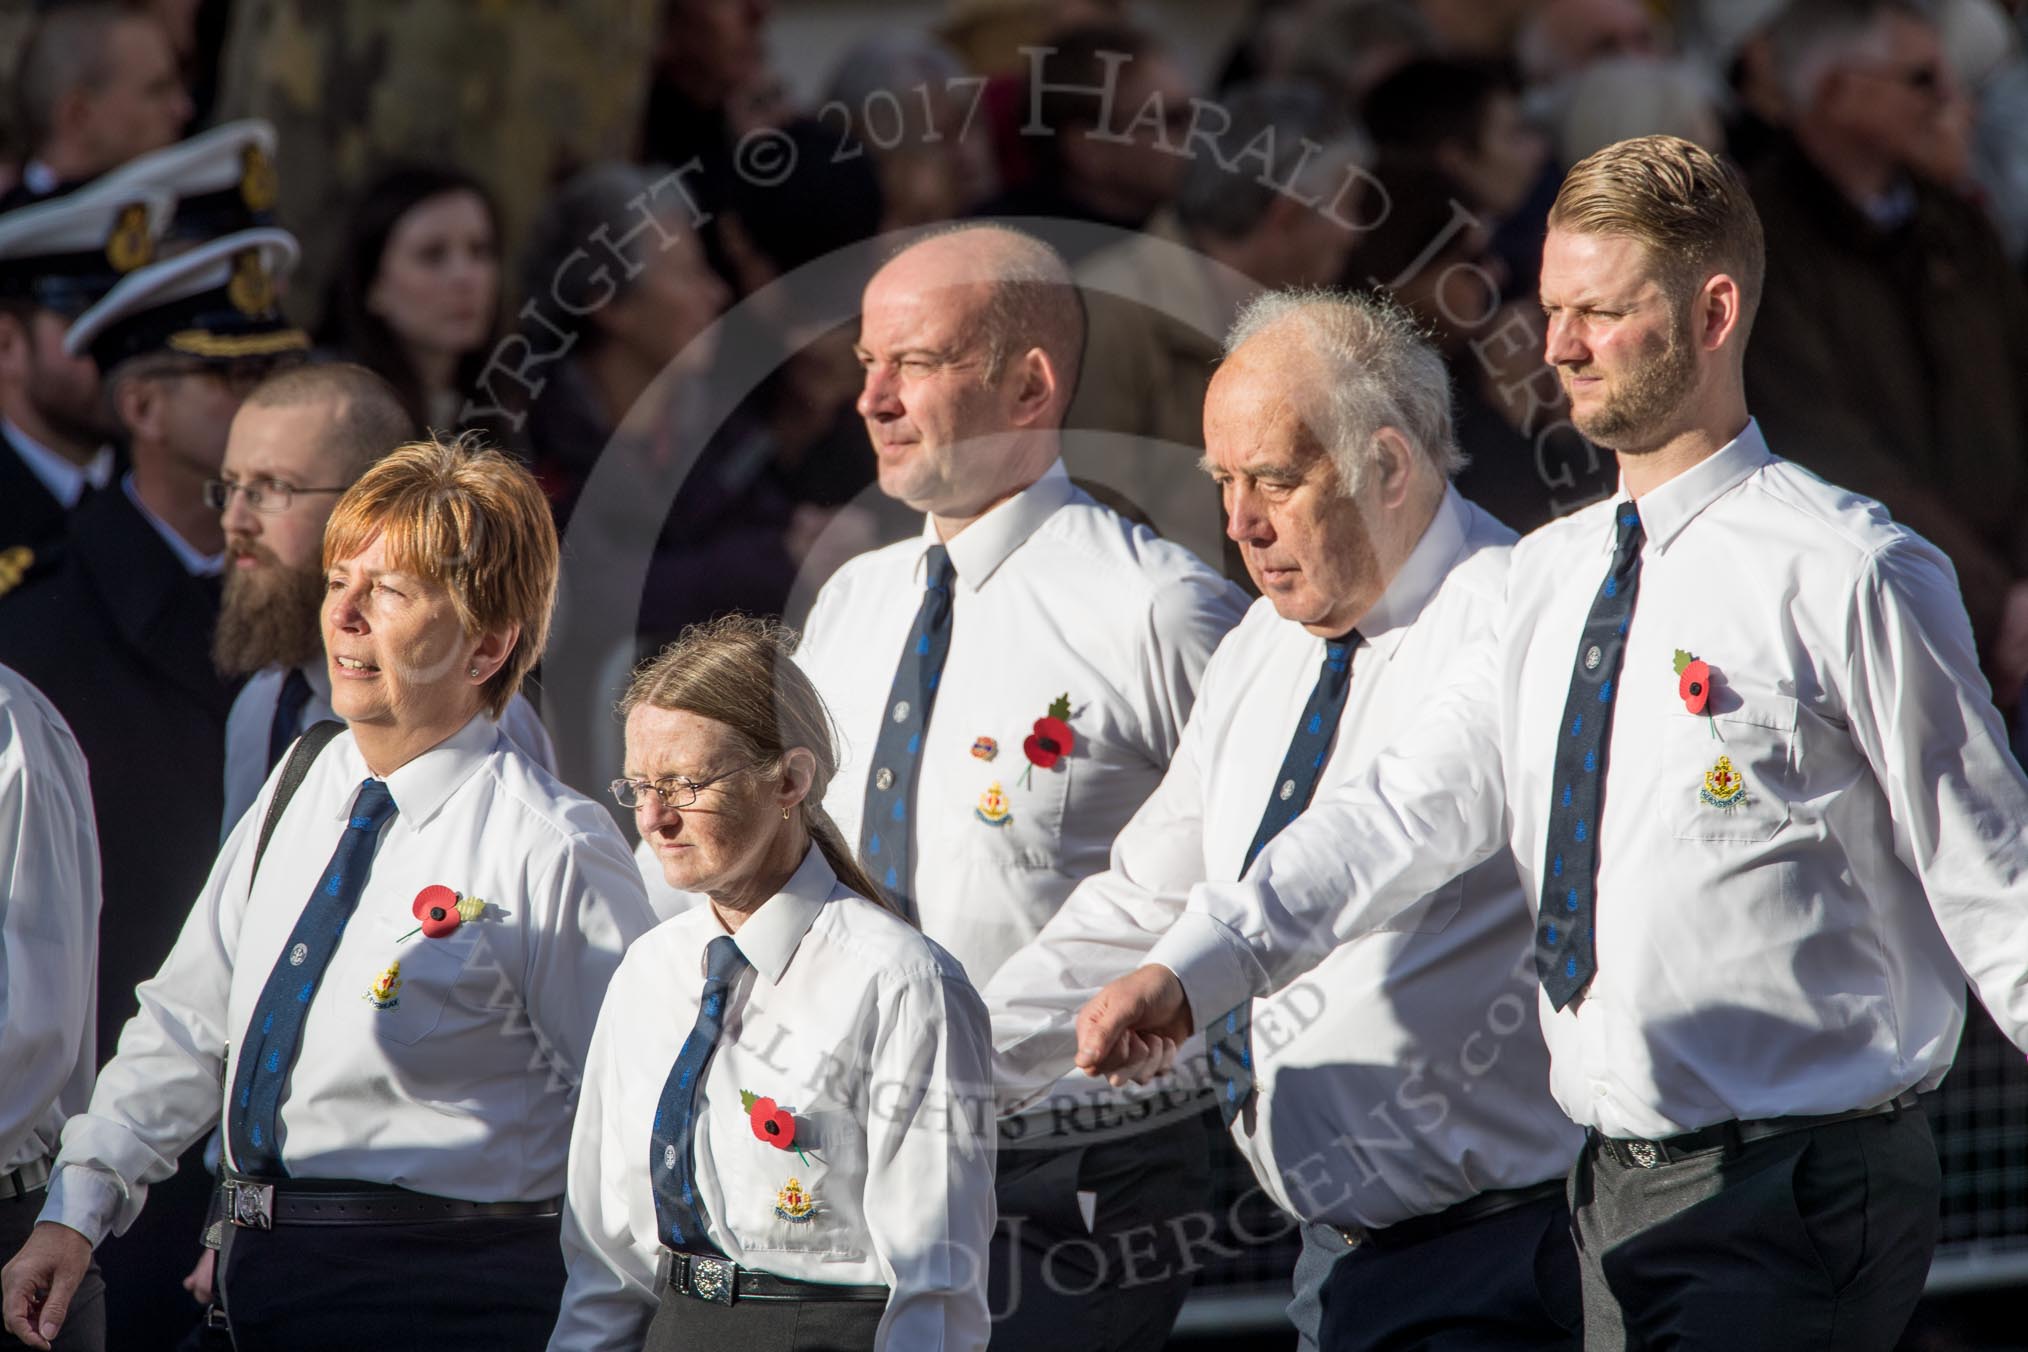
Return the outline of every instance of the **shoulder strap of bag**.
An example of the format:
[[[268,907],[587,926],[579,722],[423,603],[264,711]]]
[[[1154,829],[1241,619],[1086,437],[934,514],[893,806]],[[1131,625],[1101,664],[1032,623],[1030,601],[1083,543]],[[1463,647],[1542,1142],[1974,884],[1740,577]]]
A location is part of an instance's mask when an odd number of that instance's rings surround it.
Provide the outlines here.
[[[332,739],[344,730],[345,724],[335,720],[321,720],[306,730],[293,745],[285,761],[281,777],[264,817],[249,878],[255,877],[272,835],[290,802],[301,785],[313,763]]]

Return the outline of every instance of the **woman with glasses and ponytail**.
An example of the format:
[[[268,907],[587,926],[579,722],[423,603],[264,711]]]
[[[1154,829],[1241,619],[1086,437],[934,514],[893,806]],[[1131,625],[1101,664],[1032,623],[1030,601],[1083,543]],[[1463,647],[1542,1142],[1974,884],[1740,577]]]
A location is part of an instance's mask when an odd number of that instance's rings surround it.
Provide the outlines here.
[[[989,1338],[984,1259],[995,1221],[988,1016],[958,963],[887,906],[819,804],[838,763],[825,706],[790,657],[792,634],[774,624],[736,616],[692,629],[637,673],[624,699],[626,772],[611,790],[635,818],[671,886],[709,899],[659,926],[631,949],[613,980],[593,1038],[571,1151],[564,1234],[569,1280],[551,1352],[598,1349],[983,1348]]]

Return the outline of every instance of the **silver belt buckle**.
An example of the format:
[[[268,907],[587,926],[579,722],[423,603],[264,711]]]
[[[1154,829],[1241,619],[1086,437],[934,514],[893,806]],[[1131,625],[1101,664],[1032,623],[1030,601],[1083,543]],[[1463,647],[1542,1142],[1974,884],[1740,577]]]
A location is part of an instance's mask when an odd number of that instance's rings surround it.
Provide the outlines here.
[[[1645,1140],[1633,1140],[1625,1143],[1628,1155],[1637,1166],[1645,1170],[1658,1168],[1662,1160],[1661,1153],[1655,1145]]]
[[[735,1302],[735,1265],[726,1259],[691,1256],[688,1260],[688,1292],[696,1298],[729,1306]]]
[[[269,1230],[273,1228],[274,1185],[234,1180],[228,1183],[228,1208],[231,1222],[237,1227]]]

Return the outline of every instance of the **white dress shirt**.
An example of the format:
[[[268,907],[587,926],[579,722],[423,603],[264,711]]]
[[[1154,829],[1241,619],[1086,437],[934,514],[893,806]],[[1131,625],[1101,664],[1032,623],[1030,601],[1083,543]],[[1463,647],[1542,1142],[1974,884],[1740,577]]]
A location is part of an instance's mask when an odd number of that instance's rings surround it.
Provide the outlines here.
[[[1874,1105],[1941,1080],[1958,1045],[1966,976],[2015,1043],[2028,1043],[2028,784],[2008,756],[1949,564],[1932,545],[1891,522],[1884,509],[1772,456],[1752,422],[1733,443],[1640,499],[1646,546],[1615,704],[1598,846],[1595,976],[1585,996],[1558,1014],[1540,1004],[1555,1097],[1572,1119],[1618,1137],[1662,1137],[1730,1119],[1831,1113]],[[1318,942],[1388,924],[1439,875],[1511,845],[1531,904],[1540,896],[1555,752],[1580,633],[1614,549],[1614,505],[1607,502],[1540,529],[1515,547],[1500,633],[1461,662],[1461,677],[1366,774],[1335,792],[1271,844],[1241,884],[1204,887],[1150,956],[1182,976],[1194,1009],[1222,1009],[1241,993],[1281,985],[1315,962]],[[1686,711],[1672,657],[1680,648],[1711,665],[1709,716]],[[1704,797],[1721,754],[1745,782],[1729,810]]]
[[[1293,1215],[1343,1228],[1376,1228],[1435,1211],[1489,1189],[1526,1187],[1567,1173],[1583,1137],[1548,1096],[1548,1060],[1537,1023],[1530,920],[1511,862],[1497,856],[1423,898],[1412,930],[1364,935],[1333,950],[1314,971],[1251,1011],[1257,1099],[1232,1125],[1235,1138],[1271,1199]],[[1324,661],[1325,643],[1259,600],[1211,659],[1179,751],[1160,786],[1115,841],[1110,869],[1083,882],[1035,942],[1007,961],[985,992],[1005,1067],[1017,1081],[1060,1074],[1075,1056],[1074,1014],[1101,984],[1131,968],[1180,913],[1193,883],[1237,879]],[[1363,770],[1447,675],[1457,653],[1496,626],[1513,532],[1451,491],[1388,589],[1361,621],[1345,709],[1317,784],[1319,796]]]
[[[36,440],[10,421],[0,417],[0,433],[18,457],[61,507],[67,510],[76,507],[86,488],[104,489],[110,481],[115,463],[111,447],[102,445],[87,464],[80,466]]]
[[[287,670],[275,664],[252,675],[236,697],[228,715],[224,779],[225,801],[221,832],[228,835],[257,796],[271,769],[267,760],[273,718]],[[518,692],[497,722],[517,749],[545,770],[555,775],[554,746],[534,707]],[[337,718],[330,703],[331,691],[328,669],[321,657],[300,668],[311,687],[294,731],[296,736],[317,722]]]
[[[716,1248],[742,1266],[797,1280],[891,1288],[875,1346],[896,1351],[983,1349],[989,1336],[984,1257],[995,1223],[990,1032],[982,1002],[952,957],[896,916],[848,891],[814,846],[786,885],[748,917],[734,937],[750,967],[736,978],[726,1003],[723,1036],[705,1072],[693,1142],[696,1188]],[[667,1077],[697,1017],[708,942],[727,931],[706,905],[662,924],[633,946],[616,974],[592,1044],[571,1156],[563,1241],[569,1276],[551,1352],[638,1348],[655,1307],[654,1276],[661,1244],[649,1170],[652,1126]],[[742,1093],[771,1099],[794,1116],[796,1153],[757,1137]],[[793,1179],[815,1206],[801,1222],[786,1219],[776,1210]]]
[[[385,778],[398,813],[381,829],[368,880],[314,996],[280,1114],[280,1154],[292,1177],[357,1179],[470,1201],[537,1200],[562,1193],[573,1098],[604,990],[626,946],[653,923],[625,845],[607,813],[537,768],[483,715]],[[161,972],[137,988],[142,1010],[123,1030],[118,1053],[102,1070],[89,1112],[70,1120],[44,1215],[97,1240],[132,1223],[150,1184],[170,1176],[179,1155],[219,1121],[239,1042],[265,984],[343,834],[360,785],[371,775],[351,737],[341,733],[315,762],[272,837],[250,900],[252,854],[273,779],[231,835]],[[487,911],[440,939],[419,935],[411,906],[419,890],[436,883],[487,902]]]
[[[923,930],[960,960],[974,983],[988,982],[1005,959],[1036,935],[1080,880],[1105,868],[1113,838],[1159,782],[1180,741],[1204,664],[1244,610],[1244,595],[1191,554],[1100,506],[1070,482],[1059,463],[1031,487],[996,507],[945,543],[956,574],[950,646],[924,740],[914,804],[911,888]],[[938,541],[931,521],[920,536],[850,560],[824,585],[809,617],[797,660],[821,692],[839,730],[844,753],[823,805],[857,849],[870,764],[899,659],[924,595],[926,550]],[[1062,696],[1067,696],[1076,749],[1051,769],[1029,768],[1022,742]],[[1079,1075],[1064,1090],[1084,1098],[1119,1098],[1104,1082]]]
[[[100,893],[98,849],[85,761],[66,722],[38,690],[12,669],[0,665],[0,1068],[0,1174],[53,1157],[65,1118],[83,1110],[90,1096],[95,1062],[95,994]]]

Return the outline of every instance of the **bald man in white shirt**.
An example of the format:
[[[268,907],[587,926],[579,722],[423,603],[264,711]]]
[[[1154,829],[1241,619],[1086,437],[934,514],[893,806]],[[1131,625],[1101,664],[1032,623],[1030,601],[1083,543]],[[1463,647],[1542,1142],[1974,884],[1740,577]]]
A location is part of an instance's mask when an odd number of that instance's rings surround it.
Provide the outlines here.
[[[0,665],[0,1065],[7,1069],[0,1091],[0,1248],[11,1253],[28,1237],[41,1210],[60,1131],[67,1119],[87,1106],[93,1082],[96,1044],[94,1006],[100,894],[98,848],[84,758],[63,718],[37,689],[11,669]],[[104,1284],[95,1265],[68,1299],[70,1319],[54,1345],[58,1352],[95,1352],[105,1346]],[[20,1347],[20,1343],[0,1330],[0,1348]]]
[[[1081,1016],[1081,1062],[1103,1070],[1122,1027],[1168,1032],[1299,976],[1326,932],[1343,939],[1387,924],[1444,873],[1511,848],[1536,909],[1536,961],[1554,1097],[1591,1136],[1570,1183],[1584,1285],[1586,1348],[1892,1349],[1921,1293],[1938,1231],[1939,1163],[1915,1094],[1941,1081],[1960,1037],[1967,980],[2016,1045],[2028,1045],[2027,784],[2007,753],[1948,561],[1879,508],[1772,456],[1746,409],[1741,363],[1763,272],[1759,221],[1736,172],[1676,138],[1648,137],[1606,148],[1573,168],[1551,213],[1540,295],[1576,426],[1619,455],[1621,496],[1538,531],[1515,548],[1499,632],[1460,661],[1460,677],[1373,767],[1279,835],[1239,884],[1201,886],[1141,969],[1103,992]]]
[[[824,805],[888,895],[981,984],[1046,922],[1080,879],[1104,868],[1112,839],[1159,781],[1178,744],[1206,660],[1243,611],[1241,594],[1202,561],[1096,503],[1065,476],[1058,434],[1084,337],[1082,312],[1063,261],[1042,242],[1002,226],[968,226],[929,237],[895,256],[867,286],[858,352],[866,380],[858,405],[875,448],[882,491],[926,514],[920,536],[849,561],[819,593],[797,657],[835,716],[846,748]],[[1147,1237],[1173,1250],[1175,1218],[1195,1225],[1210,1205],[1203,1097],[1130,1094],[1077,1075],[1028,1113],[1001,1123],[997,1230],[990,1269],[995,1348],[1159,1348],[1191,1282],[1181,1254],[1142,1260]]]
[[[1084,881],[1034,942],[1006,962],[985,992],[1002,1052],[1002,1084],[1061,1074],[1073,1061],[1072,1021],[1083,998],[1139,959],[1179,915],[1193,883],[1240,878],[1254,855],[1322,790],[1354,778],[1445,677],[1459,650],[1496,626],[1513,533],[1449,487],[1458,456],[1444,364],[1399,308],[1351,295],[1298,291],[1267,295],[1242,310],[1207,398],[1205,467],[1222,492],[1229,529],[1263,594],[1212,657],[1181,746],[1162,783],[1114,843],[1110,869]],[[1440,885],[1395,930],[1340,945],[1300,985],[1233,1011],[1231,1038],[1216,1038],[1212,1062],[1234,1138],[1269,1197],[1304,1224],[1291,1316],[1305,1349],[1574,1349],[1579,1315],[1578,1275],[1562,1184],[1583,1138],[1547,1094],[1547,1060],[1533,1004],[1532,930],[1511,861],[1500,856]]]

